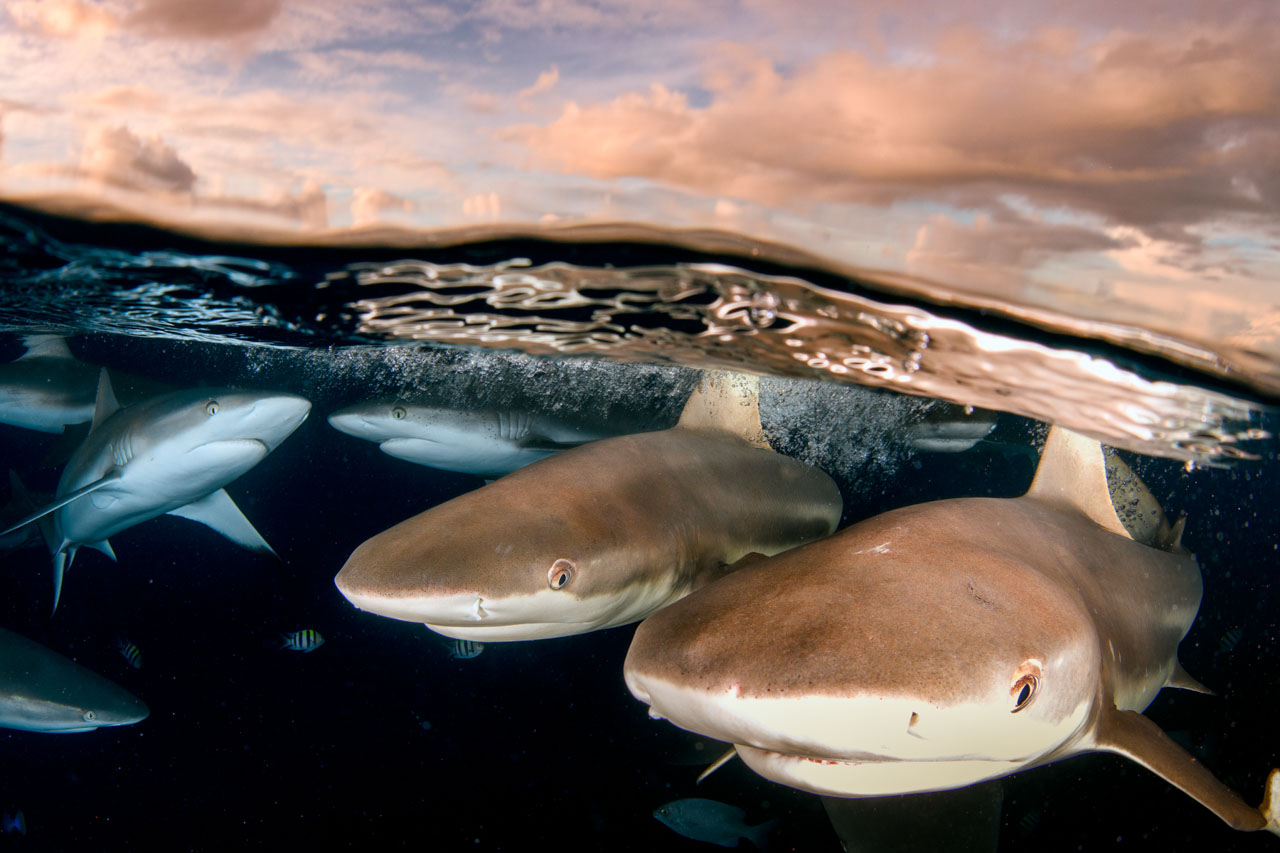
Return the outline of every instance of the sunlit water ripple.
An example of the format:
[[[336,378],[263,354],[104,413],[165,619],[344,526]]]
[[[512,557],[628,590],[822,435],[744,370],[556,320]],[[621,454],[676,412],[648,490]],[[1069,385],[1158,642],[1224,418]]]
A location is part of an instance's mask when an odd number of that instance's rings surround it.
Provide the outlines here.
[[[1217,374],[1188,370],[1188,361],[1215,364],[1214,353],[1194,352],[1179,342],[1145,334],[1142,353],[1105,341],[1036,327],[987,311],[911,300],[847,278],[670,246],[604,241],[587,244],[482,240],[415,253],[402,247],[205,246],[222,251],[179,251],[193,240],[154,228],[128,230],[129,240],[109,244],[92,228],[10,210],[1,217],[0,327],[16,333],[46,326],[69,331],[312,348],[378,343],[448,345],[520,351],[536,355],[733,368],[762,374],[855,383],[1004,411],[1069,426],[1128,450],[1203,463],[1253,457],[1268,437],[1268,399]]]

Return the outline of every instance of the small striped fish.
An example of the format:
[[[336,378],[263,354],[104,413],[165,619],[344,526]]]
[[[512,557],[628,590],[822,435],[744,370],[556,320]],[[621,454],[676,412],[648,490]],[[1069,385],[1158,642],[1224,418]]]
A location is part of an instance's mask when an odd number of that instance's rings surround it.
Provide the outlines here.
[[[305,629],[281,635],[282,643],[281,648],[309,653],[320,647],[325,641],[322,635],[313,629]]]
[[[142,667],[142,653],[137,645],[123,638],[117,638],[116,643],[116,647],[131,667],[140,670]]]
[[[479,656],[484,651],[484,644],[479,642],[461,639],[454,639],[448,642],[449,654],[451,658],[458,659],[471,659]]]

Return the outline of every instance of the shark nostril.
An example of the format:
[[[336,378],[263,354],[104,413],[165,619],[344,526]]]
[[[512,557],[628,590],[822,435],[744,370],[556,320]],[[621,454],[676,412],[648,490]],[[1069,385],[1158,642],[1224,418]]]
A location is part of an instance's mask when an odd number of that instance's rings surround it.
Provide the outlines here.
[[[472,610],[472,617],[478,621],[487,618],[490,614],[483,608],[483,598],[478,596]]]

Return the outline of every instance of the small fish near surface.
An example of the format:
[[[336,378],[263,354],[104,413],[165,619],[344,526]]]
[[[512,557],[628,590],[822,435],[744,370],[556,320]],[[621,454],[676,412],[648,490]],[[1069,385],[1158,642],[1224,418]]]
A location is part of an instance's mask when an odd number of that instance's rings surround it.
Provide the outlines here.
[[[746,823],[744,810],[718,801],[701,798],[685,798],[670,802],[655,809],[653,813],[654,818],[684,837],[725,847],[738,847],[740,839],[745,838],[761,850],[767,849],[767,835],[777,823],[776,819],[752,826]]]
[[[23,836],[27,836],[27,824],[25,814],[20,810],[12,814],[6,812],[0,815],[0,830],[7,834],[11,833],[18,834]]]
[[[823,471],[772,451],[762,433],[756,378],[709,373],[687,401],[678,424],[670,429],[604,439],[566,450],[398,524],[358,546],[334,580],[339,589],[354,606],[383,616],[421,623],[445,636],[486,642],[561,637],[627,624],[642,618],[762,554],[773,554],[832,533],[841,515],[841,494]]]
[[[342,409],[328,416],[329,423],[341,432],[378,443],[385,454],[420,465],[495,479],[558,452],[586,443],[635,430],[624,425],[591,418],[563,419],[520,410],[461,409],[423,405],[399,400],[375,400]]]
[[[53,733],[86,732],[102,727],[130,725],[145,719],[150,712],[143,703],[123,688],[44,646],[6,629],[0,628],[0,727],[36,732]]]
[[[130,667],[139,670],[142,668],[142,652],[136,644],[122,637],[116,638],[116,646],[117,650],[123,657]]]
[[[303,629],[281,635],[281,649],[297,651],[308,653],[318,649],[325,641],[324,637],[317,631],[313,629]]]
[[[450,658],[457,659],[473,659],[481,655],[484,650],[484,644],[479,642],[469,640],[457,639],[451,639],[446,643],[449,653]]]
[[[1139,763],[1187,793],[1235,829],[1280,833],[1280,770],[1271,771],[1262,806],[1250,807],[1141,713],[1165,686],[1204,691],[1177,662],[1177,647],[1195,619],[1203,590],[1197,562],[1180,546],[1181,523],[1171,528],[1151,511],[1130,516],[1131,528],[1118,516],[1100,444],[1056,427],[1051,430],[1033,485],[1020,499],[963,498],[903,507],[852,525],[834,536],[758,562],[698,591],[645,619],[635,634],[623,668],[627,685],[654,715],[694,732],[731,742],[750,769],[773,781],[824,796],[859,797],[954,789],[1087,752],[1113,752]]]
[[[59,602],[64,573],[81,547],[91,547],[114,559],[109,537],[136,524],[168,513],[205,524],[245,548],[275,555],[273,551],[222,488],[264,459],[307,418],[309,401],[291,394],[225,389],[199,389],[171,392],[126,408],[119,407],[105,370],[101,372],[91,432],[63,469],[54,502],[2,532],[0,536],[52,513],[53,523],[54,610]]]

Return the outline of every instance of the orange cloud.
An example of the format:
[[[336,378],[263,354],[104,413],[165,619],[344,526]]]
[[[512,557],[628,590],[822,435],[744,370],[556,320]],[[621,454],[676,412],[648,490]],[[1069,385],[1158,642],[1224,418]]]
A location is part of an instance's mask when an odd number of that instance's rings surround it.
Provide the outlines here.
[[[377,188],[359,187],[354,190],[351,206],[352,223],[358,226],[380,221],[386,212],[400,212],[411,213],[417,208],[410,199],[404,198]]]
[[[1063,206],[1095,213],[1112,222],[1170,229],[1165,237],[1192,240],[1180,227],[1222,215],[1274,220],[1280,197],[1280,67],[1274,57],[1280,26],[1254,21],[1213,31],[1115,32],[1095,39],[1062,27],[1007,44],[964,28],[940,34],[927,60],[893,61],[841,49],[785,71],[749,48],[726,44],[708,61],[704,83],[712,102],[693,107],[685,94],[655,83],[647,93],[629,93],[599,105],[570,103],[551,124],[509,126],[500,137],[527,147],[531,164],[605,179],[636,175],[707,194],[798,206],[819,200],[884,205],[913,197],[989,209],[1010,192],[1045,207]]]
[[[117,28],[119,23],[115,14],[99,5],[78,0],[19,0],[8,3],[6,10],[19,29],[55,37],[99,37]]]
[[[184,0],[144,0],[124,21],[124,25],[145,35],[174,38],[215,39],[239,37],[266,29],[279,14],[282,6],[281,0],[219,0],[213,3]]]

